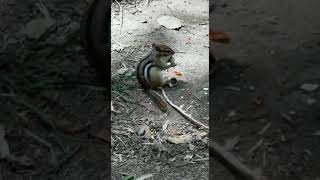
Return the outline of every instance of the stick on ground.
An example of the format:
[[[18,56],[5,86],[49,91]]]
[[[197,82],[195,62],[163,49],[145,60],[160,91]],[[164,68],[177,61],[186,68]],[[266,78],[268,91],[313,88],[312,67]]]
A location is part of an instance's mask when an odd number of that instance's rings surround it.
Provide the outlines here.
[[[209,127],[208,126],[203,124],[195,119],[190,115],[189,115],[176,105],[168,98],[164,90],[162,88],[161,90],[163,95],[168,103],[175,109],[180,113],[188,120],[193,123],[206,129],[209,130]]]
[[[213,140],[210,140],[210,145],[209,143],[210,149],[210,154],[216,158],[218,160],[226,167],[237,176],[243,178],[241,179],[250,180],[267,180],[267,179],[258,173],[249,169],[249,168],[238,160],[235,156]]]

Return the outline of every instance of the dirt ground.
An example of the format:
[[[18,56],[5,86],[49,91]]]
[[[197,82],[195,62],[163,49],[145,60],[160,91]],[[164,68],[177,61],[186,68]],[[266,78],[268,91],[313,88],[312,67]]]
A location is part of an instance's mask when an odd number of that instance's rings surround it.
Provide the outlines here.
[[[87,3],[83,1],[66,0],[46,1],[37,6],[40,1],[32,0],[27,0],[23,2],[14,0],[10,1],[0,1],[0,52],[0,72],[0,118],[0,179],[102,179],[107,177],[106,145],[103,133],[106,128],[106,103],[103,89],[95,85],[95,75],[88,67],[83,50],[80,45],[79,36],[80,20],[87,7]]]
[[[209,61],[208,34],[209,26],[208,11],[209,0],[189,1],[179,0],[173,1],[169,0],[154,0],[148,5],[143,1],[138,1],[137,8],[133,4],[129,5],[122,4],[122,12],[117,3],[113,3],[112,10],[112,98],[115,111],[112,115],[112,179],[134,176],[138,177],[145,175],[152,174],[154,179],[208,179],[209,162],[208,141],[208,135],[205,130],[194,126],[171,107],[168,114],[162,113],[142,91],[133,73],[135,66],[151,49],[152,43],[163,43],[172,48],[177,52],[174,56],[178,64],[174,69],[182,72],[181,82],[177,87],[165,89],[168,95],[173,102],[195,118],[205,124],[209,123],[208,113],[209,101],[208,97],[209,77]],[[173,16],[183,21],[184,26],[177,30],[170,30],[160,25],[156,20],[162,16]],[[167,139],[182,137],[186,141],[176,144],[171,142]],[[135,132],[145,126],[145,136],[140,136]],[[122,20],[121,11],[124,16]]]
[[[270,179],[277,179],[304,180],[319,179],[320,160],[319,115],[319,91],[317,87],[320,82],[320,60],[320,14],[318,10],[320,2],[315,0],[307,1],[290,0],[276,1],[259,0],[255,1],[243,0],[221,0],[216,2],[215,12],[211,14],[213,28],[226,31],[232,36],[232,46],[216,46],[216,56],[220,58],[215,79],[209,82],[214,84],[214,125],[209,127],[214,131],[214,139],[221,143],[226,143],[231,150],[239,159],[252,168],[259,168]],[[215,163],[210,174],[213,179],[235,179],[221,164]]]

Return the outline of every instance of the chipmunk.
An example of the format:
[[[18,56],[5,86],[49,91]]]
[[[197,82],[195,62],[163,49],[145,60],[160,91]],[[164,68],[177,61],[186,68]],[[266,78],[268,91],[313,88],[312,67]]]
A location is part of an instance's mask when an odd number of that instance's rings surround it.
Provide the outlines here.
[[[171,48],[165,45],[160,45],[152,44],[152,51],[144,58],[140,61],[136,68],[136,75],[139,83],[145,91],[153,100],[162,112],[167,112],[167,106],[166,102],[162,98],[162,97],[155,92],[154,89],[163,87],[165,84],[170,86],[176,84],[176,80],[173,78],[168,80],[162,75],[163,70],[176,66],[174,58],[172,57],[175,53]]]

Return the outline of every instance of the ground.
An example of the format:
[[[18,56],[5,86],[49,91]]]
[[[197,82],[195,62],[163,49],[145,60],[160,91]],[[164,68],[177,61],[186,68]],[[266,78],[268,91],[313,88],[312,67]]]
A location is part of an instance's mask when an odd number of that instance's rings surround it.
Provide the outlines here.
[[[261,169],[264,175],[270,179],[319,179],[320,140],[317,134],[320,126],[319,115],[319,90],[302,90],[301,85],[306,84],[319,84],[320,66],[319,60],[320,54],[320,41],[319,37],[320,27],[318,7],[320,3],[314,0],[306,2],[296,0],[274,1],[267,1],[263,0],[251,1],[223,0],[225,1],[216,1],[216,9],[211,15],[213,28],[227,31],[232,38],[232,46],[216,46],[216,56],[219,58],[216,77],[209,83],[214,83],[213,102],[214,126],[209,126],[214,133],[214,139],[222,144],[227,143],[231,146],[232,152],[250,167]],[[212,179],[236,179],[218,163],[213,166]]]
[[[133,3],[129,6],[122,4],[122,12],[117,3],[113,3],[112,10],[112,73],[113,77],[112,88],[113,105],[116,111],[112,115],[112,179],[119,179],[124,176],[134,176],[139,177],[146,174],[154,174],[153,179],[208,179],[209,160],[208,143],[208,135],[205,130],[195,126],[170,107],[168,115],[159,111],[141,89],[133,73],[136,65],[151,49],[152,43],[163,43],[172,48],[177,52],[174,56],[178,64],[174,69],[182,72],[181,83],[177,87],[165,89],[171,100],[189,114],[204,124],[208,124],[208,113],[209,101],[208,97],[209,77],[209,64],[208,31],[209,27],[208,10],[209,0],[203,0],[191,2],[180,0],[174,1],[164,0],[162,1],[153,1],[148,5],[143,1],[138,2],[136,9]],[[184,26],[176,30],[171,30],[161,26],[156,20],[162,16],[173,16],[184,21]],[[169,137],[180,137],[195,135],[192,140],[179,144],[175,144],[165,140]],[[146,127],[150,134],[140,138],[135,131],[142,126]]]

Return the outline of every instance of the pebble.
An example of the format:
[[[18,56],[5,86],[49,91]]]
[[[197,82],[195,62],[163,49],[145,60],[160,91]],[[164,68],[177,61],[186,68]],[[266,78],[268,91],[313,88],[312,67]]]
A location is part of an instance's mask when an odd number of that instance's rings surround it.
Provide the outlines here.
[[[235,110],[231,110],[228,114],[228,117],[233,117],[237,115],[237,112]]]
[[[307,99],[307,104],[310,105],[312,105],[316,103],[317,102],[316,99],[310,98]]]
[[[313,84],[305,83],[307,84],[303,84],[300,86],[300,90],[301,89],[305,91],[311,92],[314,91],[319,88],[319,85],[317,84]]]
[[[137,132],[137,133],[139,136],[143,136],[145,132],[145,129],[142,127],[140,127]]]
[[[191,144],[189,144],[189,148],[192,152],[195,148],[195,146]]]
[[[250,91],[254,91],[255,89],[256,88],[252,85],[250,85],[249,88]]]

